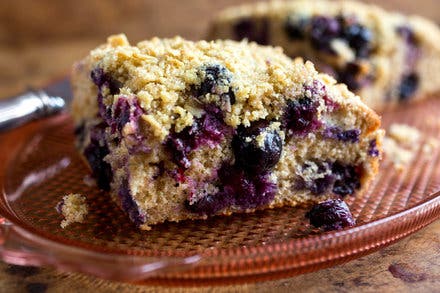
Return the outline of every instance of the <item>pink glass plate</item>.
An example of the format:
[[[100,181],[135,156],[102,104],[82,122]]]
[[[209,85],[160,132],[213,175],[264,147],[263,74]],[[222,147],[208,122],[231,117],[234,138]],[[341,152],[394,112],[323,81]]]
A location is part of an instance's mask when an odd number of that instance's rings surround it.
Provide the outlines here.
[[[416,158],[408,169],[398,172],[386,160],[382,163],[380,174],[364,194],[356,198],[346,199],[358,224],[355,228],[334,232],[321,233],[307,224],[304,208],[282,208],[249,214],[215,217],[205,221],[187,221],[157,225],[150,231],[138,231],[105,194],[89,184],[87,178],[89,171],[76,152],[73,143],[73,128],[70,118],[66,114],[32,123],[14,131],[0,135],[0,184],[2,191],[0,202],[0,255],[4,261],[15,264],[32,265],[48,265],[64,270],[88,273],[108,279],[155,284],[198,285],[264,280],[291,276],[335,265],[361,256],[397,241],[436,220],[440,215],[440,148],[435,148],[429,153],[421,150],[426,138],[440,134],[440,120],[435,110],[440,108],[440,99],[431,99],[411,106],[388,111],[382,118],[385,128],[393,121],[417,126],[422,132],[423,138]],[[91,208],[85,224],[75,223],[65,229],[60,228],[61,217],[55,210],[56,203],[67,193],[80,193],[86,196]]]

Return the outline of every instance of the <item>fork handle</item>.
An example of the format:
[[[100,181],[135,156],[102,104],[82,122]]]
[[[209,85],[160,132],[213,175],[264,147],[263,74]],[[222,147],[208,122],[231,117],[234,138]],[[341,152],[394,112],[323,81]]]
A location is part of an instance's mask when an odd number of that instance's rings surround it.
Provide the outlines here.
[[[43,118],[59,112],[64,108],[66,103],[62,98],[55,96],[49,96],[45,91],[29,91],[23,94],[4,100],[0,100],[0,132],[14,128],[31,121],[39,118]]]

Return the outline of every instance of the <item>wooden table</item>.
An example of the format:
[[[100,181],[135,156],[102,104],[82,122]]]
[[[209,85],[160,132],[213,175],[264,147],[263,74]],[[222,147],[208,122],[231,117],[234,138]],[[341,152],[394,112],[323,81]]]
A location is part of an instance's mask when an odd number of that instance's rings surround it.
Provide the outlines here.
[[[0,98],[9,96],[23,90],[29,86],[39,86],[55,76],[59,76],[68,72],[73,61],[85,56],[89,50],[105,40],[105,36],[113,32],[125,31],[133,42],[156,35],[165,37],[179,34],[192,40],[203,37],[208,21],[218,9],[236,2],[232,0],[205,1],[201,0],[179,1],[163,0],[159,1],[135,0],[127,2],[119,1],[100,1],[96,0],[58,1],[42,0],[37,3],[25,1],[7,1],[0,1]],[[253,292],[290,292],[297,290],[315,292],[327,292],[331,291],[346,292],[358,291],[371,292],[440,292],[440,220],[409,237],[389,247],[367,256],[339,266],[288,279],[252,284],[213,288],[159,288],[168,292],[178,292],[190,290],[197,292],[207,291],[214,292],[246,291]],[[73,291],[94,292],[157,292],[159,287],[140,286],[111,282],[79,274],[57,272],[50,268],[37,268],[13,266],[0,262],[0,292],[69,292]],[[416,2],[394,0],[385,2],[386,7],[394,7],[398,4],[400,9],[408,12],[415,11],[440,21],[440,11],[436,9],[437,1],[421,0]]]

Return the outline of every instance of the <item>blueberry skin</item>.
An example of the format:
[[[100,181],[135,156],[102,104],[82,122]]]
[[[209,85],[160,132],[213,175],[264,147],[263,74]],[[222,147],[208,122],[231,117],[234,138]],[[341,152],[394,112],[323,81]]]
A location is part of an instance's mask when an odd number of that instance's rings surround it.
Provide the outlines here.
[[[189,203],[189,201],[185,201],[185,205],[186,209],[193,213],[210,216],[230,206],[234,203],[234,198],[232,194],[225,192],[219,192],[214,194],[210,194],[200,199],[192,204]]]
[[[354,143],[359,142],[359,137],[361,133],[360,129],[354,129],[344,130],[337,126],[330,126],[324,130],[323,136],[326,138],[335,139],[339,140],[343,142],[347,142]]]
[[[368,153],[370,156],[375,157],[379,156],[379,154],[380,154],[378,149],[377,148],[377,143],[376,139],[372,139],[369,144]]]
[[[372,33],[369,29],[360,24],[356,23],[346,27],[343,34],[343,38],[346,39],[349,45],[356,53],[356,57],[361,58],[365,58],[369,56],[371,51],[371,47]]]
[[[92,170],[93,177],[96,179],[98,187],[103,190],[108,191],[110,190],[110,183],[113,179],[113,175],[111,167],[108,163],[104,161],[104,157],[109,154],[109,150],[105,140],[104,134],[106,125],[103,123],[97,125],[90,129],[90,142],[88,146],[84,149],[84,155],[88,161],[90,166]]]
[[[328,17],[320,16],[316,16],[311,19],[310,38],[311,44],[315,49],[326,52],[330,53],[334,53],[333,49],[329,46],[332,40],[338,38],[341,34],[341,26],[337,19]]]
[[[236,23],[233,28],[234,32],[234,36],[236,40],[241,40],[246,38],[250,41],[256,42],[262,45],[267,45],[269,42],[269,23],[268,19],[264,18],[258,20],[254,20],[249,18],[250,19],[243,19]]]
[[[419,84],[419,76],[415,73],[411,73],[402,77],[401,82],[398,88],[398,97],[400,101],[405,101],[409,99],[417,91]]]
[[[285,129],[289,135],[298,135],[303,136],[314,130],[320,126],[320,123],[317,118],[317,109],[318,103],[313,101],[307,97],[303,97],[296,100],[292,100],[288,101],[286,107],[285,112],[282,118],[282,124]]]
[[[287,18],[284,25],[284,29],[287,35],[290,40],[303,40],[306,38],[308,26],[309,23],[307,19],[303,18],[296,20],[295,21],[289,18]]]
[[[234,136],[232,142],[232,146],[235,155],[236,165],[249,172],[254,173],[264,173],[271,170],[279,161],[282,151],[282,139],[277,131],[269,129],[269,122],[262,120],[253,123],[250,127],[239,127],[237,131],[237,135]],[[264,137],[263,145],[261,147],[257,137],[262,134]]]
[[[315,205],[311,209],[306,215],[312,225],[318,228],[322,228],[324,231],[339,230],[347,227],[351,227],[355,225],[355,221],[348,207],[345,202],[340,199],[331,199],[320,203]]]
[[[277,186],[269,180],[269,174],[254,174],[247,172],[238,166],[236,165],[228,165],[226,164],[218,171],[221,184],[226,192],[234,196],[234,204],[244,210],[251,209],[267,204],[274,198]]]
[[[347,165],[343,165],[337,162],[332,165],[332,172],[336,179],[332,191],[336,194],[342,196],[350,195],[355,193],[356,189],[359,189],[361,185],[360,180],[360,173],[359,175],[356,166]]]

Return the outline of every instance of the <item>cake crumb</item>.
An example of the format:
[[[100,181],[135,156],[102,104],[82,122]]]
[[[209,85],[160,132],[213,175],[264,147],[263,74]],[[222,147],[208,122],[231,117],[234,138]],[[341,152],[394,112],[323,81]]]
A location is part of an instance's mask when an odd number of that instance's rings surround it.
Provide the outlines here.
[[[386,136],[383,141],[383,147],[387,159],[391,161],[397,170],[402,171],[414,158],[418,150],[421,149],[421,152],[425,155],[431,154],[434,150],[440,146],[440,141],[435,138],[423,135],[417,128],[404,124],[399,124],[395,123],[390,126]]]
[[[429,138],[423,145],[422,150],[425,155],[429,155],[430,154],[436,149],[440,146],[440,140],[433,138]]]
[[[389,129],[388,136],[398,143],[401,144],[405,145],[410,146],[417,143],[420,139],[420,132],[417,128],[404,124],[392,124]]]
[[[402,171],[406,165],[408,165],[412,160],[415,154],[415,150],[407,149],[398,144],[395,140],[389,137],[384,137],[383,142],[383,148],[387,159],[391,161],[396,169]]]
[[[57,204],[56,209],[64,218],[60,224],[61,228],[65,228],[69,225],[76,222],[83,223],[85,218],[88,213],[88,206],[86,202],[86,198],[79,194],[69,194],[64,196],[62,200]]]

